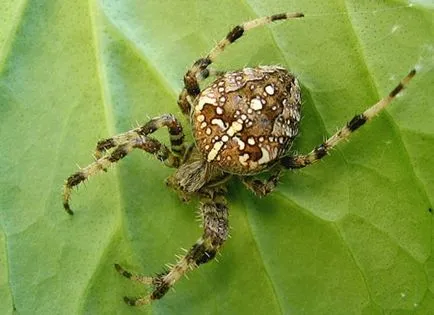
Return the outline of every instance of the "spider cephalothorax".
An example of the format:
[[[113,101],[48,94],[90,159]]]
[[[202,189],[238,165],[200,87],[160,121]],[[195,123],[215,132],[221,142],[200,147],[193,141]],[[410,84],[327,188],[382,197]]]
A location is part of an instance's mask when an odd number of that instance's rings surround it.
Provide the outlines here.
[[[149,295],[137,298],[124,297],[125,302],[131,305],[141,305],[160,298],[187,272],[213,259],[228,236],[228,210],[224,196],[226,181],[233,176],[238,177],[247,187],[259,196],[264,196],[275,188],[282,170],[306,167],[324,157],[335,146],[385,108],[406,85],[416,73],[413,69],[388,95],[360,114],[355,116],[341,129],[306,155],[291,155],[288,151],[298,131],[301,100],[298,80],[284,68],[273,66],[247,68],[232,72],[218,72],[216,80],[201,91],[198,82],[213,73],[207,68],[225,48],[243,35],[245,31],[278,20],[304,17],[301,13],[283,13],[246,22],[233,28],[205,58],[198,59],[184,76],[184,88],[180,94],[178,104],[190,121],[195,143],[186,148],[182,126],[172,114],[166,114],[155,118],[140,127],[98,142],[95,155],[96,161],[70,176],[64,184],[63,205],[68,214],[73,214],[69,204],[72,188],[91,176],[106,169],[135,149],[140,149],[152,154],[167,165],[177,169],[167,180],[167,184],[176,190],[185,201],[194,195],[201,200],[200,211],[204,233],[179,261],[167,270],[153,277],[132,274],[115,263],[116,269],[127,278],[152,286],[153,290]],[[170,148],[149,136],[161,127],[167,127],[170,138]],[[260,180],[254,175],[268,171],[268,179]]]

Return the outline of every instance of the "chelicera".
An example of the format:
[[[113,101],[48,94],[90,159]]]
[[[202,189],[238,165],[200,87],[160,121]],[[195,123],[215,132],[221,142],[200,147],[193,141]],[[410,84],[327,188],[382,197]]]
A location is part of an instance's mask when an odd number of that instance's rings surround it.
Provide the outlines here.
[[[194,143],[185,146],[183,129],[179,121],[170,113],[155,118],[140,127],[98,142],[94,162],[70,176],[65,182],[63,194],[63,205],[68,214],[73,214],[69,204],[72,189],[89,177],[103,171],[126,156],[134,149],[140,149],[152,154],[166,165],[177,170],[167,180],[167,184],[178,192],[183,199],[187,200],[194,196],[200,200],[200,213],[202,220],[203,234],[189,250],[173,265],[156,276],[150,277],[132,274],[115,263],[116,270],[127,278],[152,287],[152,292],[145,296],[136,298],[124,297],[125,302],[130,305],[142,305],[163,297],[172,286],[186,273],[212,260],[228,237],[228,209],[225,197],[227,180],[233,176],[239,179],[258,196],[264,196],[273,191],[283,170],[303,168],[314,163],[327,155],[330,150],[386,107],[409,82],[417,71],[413,70],[387,95],[362,113],[355,116],[337,132],[306,155],[291,155],[289,149],[298,132],[301,104],[300,87],[295,76],[283,68],[276,66],[267,66],[247,68],[232,72],[214,72],[208,68],[226,47],[241,37],[246,31],[276,21],[303,17],[303,13],[283,13],[251,20],[235,27],[216,45],[206,57],[198,59],[184,76],[184,87],[179,96],[178,104],[183,114],[187,116],[193,129]],[[165,126],[169,131],[170,148],[150,136],[154,131]],[[201,91],[198,82],[214,74],[217,79]],[[257,174],[265,172],[268,176],[265,180],[257,178]]]

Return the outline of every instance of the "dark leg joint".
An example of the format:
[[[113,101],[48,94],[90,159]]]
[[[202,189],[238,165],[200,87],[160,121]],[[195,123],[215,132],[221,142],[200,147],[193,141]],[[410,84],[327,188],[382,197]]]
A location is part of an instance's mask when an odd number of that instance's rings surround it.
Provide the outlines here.
[[[152,138],[148,137],[146,137],[146,141],[138,143],[139,144],[134,145],[135,148],[138,148],[143,150],[149,153],[153,154],[157,153],[160,149],[162,145],[156,140]]]
[[[194,97],[200,94],[200,88],[198,83],[196,79],[194,78],[190,78],[191,74],[188,73],[184,78],[184,84],[188,94]]]
[[[114,140],[111,138],[103,140],[99,141],[98,140],[97,146],[97,150],[100,151],[104,151],[109,149],[115,146]]]
[[[389,95],[391,97],[395,97],[404,87],[402,83],[399,83]]]
[[[171,145],[174,146],[179,146],[183,144],[184,138],[185,137],[182,137],[178,139],[171,140]]]
[[[124,146],[120,146],[122,147],[119,147],[115,150],[113,152],[109,157],[108,160],[111,162],[116,162],[124,157],[129,153],[126,151]]]
[[[281,20],[293,18],[299,18],[304,17],[304,14],[302,13],[294,13],[290,14],[284,13],[280,13],[282,14],[276,14],[271,16],[271,21]]]
[[[183,131],[182,127],[175,121],[173,121],[173,122],[169,128],[169,134],[173,136],[176,136],[182,133]]]
[[[212,249],[211,250],[207,250],[204,245],[205,244],[195,244],[191,249],[189,254],[187,255],[190,256],[186,258],[193,261],[198,265],[206,263],[214,258],[216,254],[216,251]]]
[[[326,144],[322,144],[320,145],[316,148],[315,149],[315,157],[316,159],[320,159],[327,155],[327,149],[325,145]]]
[[[138,133],[145,136],[152,133],[156,131],[157,129],[153,120],[152,120],[147,123],[140,129]]]
[[[356,130],[364,124],[366,123],[367,119],[363,114],[359,114],[352,118],[352,120],[348,123],[347,124],[348,129],[352,132]]]
[[[170,286],[168,283],[161,281],[157,287],[156,285],[156,287],[151,294],[150,299],[153,300],[161,299],[168,291],[170,287]]]
[[[198,80],[203,80],[209,77],[210,73],[211,72],[207,69],[205,69],[201,71],[198,77],[200,79]]]
[[[244,32],[244,28],[241,26],[237,25],[232,31],[228,33],[226,39],[231,43],[232,43],[242,36]]]
[[[279,160],[282,166],[288,169],[297,169],[305,167],[307,165],[304,160],[302,163],[296,159],[292,156],[285,156]]]
[[[205,58],[201,58],[196,61],[193,65],[199,67],[200,70],[203,70],[211,64],[213,62],[207,57]]]
[[[199,95],[200,92],[200,88],[197,86],[193,87],[191,87],[187,88],[187,90],[188,94],[194,97],[198,95]]]
[[[133,275],[129,272],[125,270],[118,264],[114,264],[115,269],[123,276],[127,278],[131,278],[132,276]]]
[[[70,209],[69,203],[65,202],[64,201],[63,206],[65,210],[69,215],[73,215],[74,213],[71,208]]]
[[[134,306],[135,306],[136,299],[127,297],[125,295],[124,300],[124,301],[127,305]]]
[[[282,19],[286,19],[287,17],[286,13],[281,13],[283,14],[276,14],[271,16],[271,21],[282,20]]]
[[[214,258],[216,254],[216,251],[212,250],[213,251],[204,251],[200,257],[195,261],[197,265],[203,264],[206,263]]]
[[[66,182],[67,187],[72,187],[78,185],[78,184],[86,179],[85,175],[81,172],[78,172],[72,175],[67,179],[67,184]]]

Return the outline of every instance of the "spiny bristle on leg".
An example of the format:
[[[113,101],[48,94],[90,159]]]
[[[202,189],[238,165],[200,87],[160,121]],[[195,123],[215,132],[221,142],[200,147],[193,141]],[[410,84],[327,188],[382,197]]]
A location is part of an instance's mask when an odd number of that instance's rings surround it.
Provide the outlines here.
[[[115,269],[123,276],[134,281],[144,284],[149,285],[149,284],[153,284],[154,282],[155,277],[150,277],[134,274],[126,270],[118,264],[114,264]]]

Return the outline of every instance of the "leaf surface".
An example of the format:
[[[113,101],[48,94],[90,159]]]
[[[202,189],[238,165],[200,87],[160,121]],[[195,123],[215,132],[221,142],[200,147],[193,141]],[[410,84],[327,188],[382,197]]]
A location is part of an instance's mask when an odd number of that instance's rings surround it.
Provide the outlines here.
[[[409,4],[399,1],[218,1],[141,1],[133,0],[69,1],[1,1],[0,17],[0,299],[0,314],[47,314],[428,314],[434,310],[433,212],[434,189],[434,104],[434,16],[431,2],[419,0]],[[416,66],[419,72],[408,88],[389,108],[315,166],[285,174],[277,190],[271,196],[258,200],[237,181],[229,183],[231,236],[216,263],[207,264],[189,275],[189,281],[183,280],[162,300],[139,309],[126,306],[121,297],[145,294],[148,290],[119,276],[112,266],[116,262],[135,272],[151,275],[161,270],[182,248],[189,248],[202,232],[194,219],[198,203],[183,204],[165,185],[164,179],[172,173],[152,157],[136,151],[108,172],[93,178],[73,196],[74,217],[67,216],[62,209],[60,194],[64,179],[77,170],[75,162],[83,167],[92,161],[91,154],[98,140],[128,130],[154,116],[170,112],[182,117],[176,103],[184,72],[197,58],[206,54],[233,26],[249,19],[287,11],[301,11],[306,17],[253,30],[226,50],[214,66],[219,70],[232,70],[260,64],[282,64],[296,74],[303,86],[303,116],[301,133],[291,150],[307,153],[353,116],[386,95],[410,69]],[[155,136],[167,143],[167,131],[161,130]],[[188,131],[188,120],[180,118]]]

